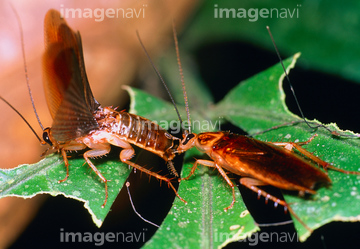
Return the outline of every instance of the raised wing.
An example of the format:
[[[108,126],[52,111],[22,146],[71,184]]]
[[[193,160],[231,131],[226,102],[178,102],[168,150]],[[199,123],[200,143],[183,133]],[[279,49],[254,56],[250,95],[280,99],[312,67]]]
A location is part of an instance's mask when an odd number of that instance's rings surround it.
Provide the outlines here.
[[[65,142],[87,134],[92,130],[98,128],[98,123],[92,115],[100,105],[94,98],[87,79],[83,57],[81,39],[79,32],[75,33],[67,24],[58,11],[54,10],[49,10],[45,17],[45,45],[46,49],[43,58],[43,80],[45,93],[50,113],[53,119],[53,123],[51,128],[53,137],[59,142]]]

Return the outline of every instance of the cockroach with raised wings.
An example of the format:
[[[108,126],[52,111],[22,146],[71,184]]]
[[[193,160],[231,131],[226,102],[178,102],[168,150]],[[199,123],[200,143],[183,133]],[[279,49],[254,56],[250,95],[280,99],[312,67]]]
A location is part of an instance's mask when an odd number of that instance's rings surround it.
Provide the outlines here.
[[[67,159],[66,152],[91,148],[82,155],[87,163],[105,184],[105,200],[103,206],[105,206],[107,199],[107,180],[89,159],[109,154],[111,145],[121,147],[120,160],[125,163],[160,180],[166,181],[180,199],[185,202],[179,195],[169,179],[130,161],[135,154],[132,144],[156,154],[168,162],[172,173],[176,175],[176,171],[173,166],[171,161],[175,156],[175,154],[183,151],[182,147],[185,142],[173,136],[158,125],[145,118],[125,112],[119,112],[109,107],[102,108],[93,96],[86,75],[82,51],[80,33],[72,31],[61,17],[58,11],[50,10],[45,17],[45,34],[46,50],[43,57],[44,83],[45,92],[48,104],[53,121],[52,127],[44,129],[43,139],[55,149],[61,152],[67,171],[64,181],[69,177],[69,164]]]
[[[109,107],[101,107],[92,94],[85,70],[80,33],[72,30],[57,10],[49,10],[45,17],[45,42],[46,48],[43,58],[43,80],[46,98],[53,121],[52,127],[43,129],[43,142],[49,144],[51,148],[60,152],[63,158],[66,169],[66,177],[58,182],[65,182],[69,176],[69,163],[67,157],[67,152],[81,150],[89,148],[83,155],[86,162],[97,175],[105,183],[105,198],[102,208],[106,205],[108,195],[107,180],[90,159],[106,155],[109,153],[112,145],[122,148],[119,159],[126,164],[160,180],[165,181],[182,201],[186,203],[178,194],[170,179],[149,170],[129,160],[136,154],[131,144],[149,151],[164,159],[168,164],[172,174],[177,175],[172,161],[176,154],[184,151],[183,146],[187,142],[173,136],[158,125],[145,118],[125,112],[119,112]],[[39,119],[40,127],[44,128]]]

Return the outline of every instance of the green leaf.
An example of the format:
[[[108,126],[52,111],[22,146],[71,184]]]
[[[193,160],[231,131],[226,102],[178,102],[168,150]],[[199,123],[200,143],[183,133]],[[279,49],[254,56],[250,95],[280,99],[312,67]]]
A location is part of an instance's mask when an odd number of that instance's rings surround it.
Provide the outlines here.
[[[22,165],[12,169],[6,169],[0,170],[0,198],[11,196],[15,196],[25,198],[30,198],[38,194],[49,194],[53,196],[60,195],[78,200],[84,202],[84,206],[90,213],[95,224],[100,227],[109,211],[111,206],[121,189],[131,171],[128,166],[115,160],[95,160],[95,164],[108,181],[108,198],[106,206],[102,208],[105,198],[105,189],[104,184],[94,172],[88,167],[84,165],[85,159],[69,159],[70,167],[69,178],[60,184],[58,181],[64,179],[66,174],[66,170],[62,158],[57,154],[52,154],[39,162],[31,165]]]
[[[233,241],[244,239],[249,235],[258,230],[252,218],[241,200],[240,193],[236,192],[237,201],[232,209],[225,212],[223,209],[229,206],[232,200],[231,190],[217,172],[202,166],[201,168],[197,170],[196,175],[187,181],[182,181],[179,187],[178,193],[189,202],[186,205],[177,198],[176,198],[170,211],[157,232],[143,248],[160,248],[216,248],[224,246]],[[192,163],[186,163],[182,172],[182,178],[189,174]]]

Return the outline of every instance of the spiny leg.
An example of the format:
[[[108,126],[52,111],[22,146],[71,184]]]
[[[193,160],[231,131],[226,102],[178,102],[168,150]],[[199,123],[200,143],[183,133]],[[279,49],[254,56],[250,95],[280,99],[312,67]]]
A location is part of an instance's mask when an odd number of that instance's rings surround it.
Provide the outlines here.
[[[91,144],[92,150],[85,152],[83,156],[85,160],[92,169],[100,178],[105,184],[105,200],[102,206],[103,207],[106,205],[108,194],[107,180],[100,172],[90,160],[89,157],[95,157],[102,156],[109,153],[110,151],[110,146],[107,144]],[[61,148],[61,153],[63,157],[66,169],[66,177],[63,179],[58,181],[59,183],[63,182],[67,180],[69,176],[69,163],[67,157],[66,151],[73,151],[85,149],[87,147],[85,144],[75,143],[71,143]]]
[[[297,146],[300,147],[303,145],[309,144],[316,136],[318,136],[319,135],[315,134],[314,135],[310,137],[307,141],[301,142],[271,142],[272,144],[283,147],[288,150],[291,151],[293,151],[293,148]],[[310,152],[307,153],[311,154],[313,156]]]
[[[170,171],[171,174],[178,178],[179,176],[179,174],[178,174],[172,161],[170,159],[167,163],[168,171]]]
[[[105,198],[102,208],[104,208],[107,202],[108,196],[108,187],[107,183],[108,181],[101,173],[96,167],[90,160],[89,157],[91,158],[96,157],[102,156],[108,154],[110,151],[110,145],[106,144],[99,144],[98,148],[90,150],[84,153],[83,157],[87,163],[100,179],[104,182],[105,186]]]
[[[64,179],[58,181],[58,183],[59,183],[63,182],[67,180],[69,176],[69,163],[67,157],[66,151],[72,151],[81,150],[86,148],[86,145],[82,144],[73,144],[71,143],[61,148],[61,154],[63,158],[66,169],[66,175]]]
[[[61,183],[67,180],[69,176],[69,165],[66,152],[64,148],[61,149],[61,154],[63,158],[66,169],[66,175],[64,179],[58,181],[58,183]]]
[[[260,196],[264,196],[267,203],[268,199],[269,199],[273,201],[276,208],[278,204],[284,206],[285,210],[289,210],[293,217],[295,217],[308,231],[312,232],[312,229],[307,226],[295,213],[291,208],[284,200],[280,200],[280,199],[264,191],[257,187],[255,186],[260,186],[267,185],[267,184],[259,180],[252,178],[244,177],[240,179],[240,184],[241,184],[258,194],[258,198],[260,198]]]
[[[172,188],[177,197],[186,204],[187,202],[180,196],[175,188],[172,184],[170,179],[164,176],[160,175],[145,168],[137,164],[130,161],[129,161],[135,154],[135,152],[132,146],[127,142],[118,138],[116,135],[114,135],[106,139],[110,144],[123,148],[123,149],[120,153],[120,160],[125,163],[132,167],[137,169],[151,176],[153,176],[160,180],[167,182],[168,186]]]
[[[235,193],[235,186],[226,173],[222,168],[222,167],[217,164],[213,161],[208,160],[204,160],[198,159],[200,160],[196,160],[192,168],[190,173],[187,177],[179,179],[182,180],[187,180],[189,179],[191,175],[193,175],[199,163],[200,164],[209,167],[215,167],[219,172],[228,184],[232,189],[232,195],[233,199],[230,205],[223,210],[226,211],[232,208],[236,200]]]
[[[177,197],[186,204],[187,202],[180,196],[175,188],[172,184],[170,179],[164,176],[160,175],[145,168],[137,164],[127,160],[122,160],[121,158],[122,162],[123,162],[131,166],[132,167],[137,169],[143,172],[160,180],[167,182],[168,186],[172,188]]]
[[[360,175],[360,172],[354,171],[350,171],[337,168],[331,165],[327,162],[322,160],[311,153],[305,149],[300,146],[308,144],[317,136],[319,135],[315,134],[308,140],[303,142],[294,143],[296,142],[288,142],[272,143],[278,146],[281,146],[290,151],[293,151],[294,146],[301,154],[302,154],[310,159],[315,162],[326,170],[331,169],[335,171],[341,172],[345,174],[349,174]]]

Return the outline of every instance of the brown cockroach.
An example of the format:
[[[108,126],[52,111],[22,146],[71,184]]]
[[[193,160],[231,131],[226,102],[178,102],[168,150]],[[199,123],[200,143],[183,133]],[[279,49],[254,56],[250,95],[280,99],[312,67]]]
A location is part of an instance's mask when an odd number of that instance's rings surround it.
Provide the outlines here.
[[[196,160],[189,175],[181,180],[188,180],[194,173],[199,164],[210,167],[215,167],[228,184],[232,189],[233,200],[229,206],[225,208],[225,211],[232,208],[235,202],[235,185],[226,174],[225,170],[240,176],[240,183],[253,191],[258,193],[258,199],[261,196],[265,197],[266,203],[270,198],[274,203],[275,207],[280,204],[287,210],[306,228],[311,231],[311,229],[297,216],[286,202],[258,188],[258,186],[269,185],[285,190],[298,191],[300,196],[307,194],[315,194],[317,188],[324,186],[326,187],[331,185],[331,181],[327,174],[314,166],[306,157],[325,169],[331,168],[338,171],[338,169],[332,166],[328,163],[320,159],[301,147],[301,145],[310,143],[316,135],[312,136],[308,141],[296,143],[294,142],[264,142],[247,136],[226,132],[204,132],[199,134],[195,134],[189,143],[196,147],[198,150],[207,154],[211,160]],[[303,156],[294,153],[293,148],[296,148]],[[340,171],[346,173],[359,173],[341,170]]]
[[[314,135],[306,141],[302,142],[264,142],[248,136],[240,135],[229,132],[205,132],[198,134],[192,133],[189,127],[189,131],[184,134],[184,138],[188,141],[185,149],[189,149],[195,147],[200,151],[207,154],[210,158],[210,160],[197,159],[191,169],[189,175],[178,180],[188,180],[194,173],[199,164],[209,167],[216,168],[232,190],[232,202],[225,210],[231,209],[235,202],[235,185],[230,179],[225,171],[241,176],[240,183],[258,194],[258,199],[261,196],[265,197],[266,203],[270,198],[274,203],[275,207],[282,205],[286,211],[288,210],[307,230],[312,231],[296,214],[286,202],[260,189],[258,186],[269,185],[285,190],[297,191],[301,197],[305,194],[315,194],[318,187],[327,187],[331,185],[331,180],[326,173],[314,165],[318,165],[324,169],[332,169],[343,173],[360,175],[360,172],[347,171],[333,167],[328,163],[313,155],[301,146],[310,143],[318,134]],[[188,118],[188,122],[190,125],[190,117],[187,96],[185,88],[185,83],[181,79]],[[174,30],[175,45],[181,75],[182,73],[176,34]],[[298,151],[301,155],[294,152],[294,148]]]
[[[106,205],[108,195],[107,180],[96,167],[90,159],[107,155],[110,151],[112,145],[122,148],[120,155],[120,160],[130,166],[167,183],[181,200],[186,203],[178,194],[170,179],[147,169],[129,160],[136,154],[131,144],[156,154],[167,162],[172,174],[177,174],[172,162],[176,154],[184,151],[183,147],[187,140],[182,140],[173,136],[158,125],[145,118],[132,114],[123,111],[119,112],[110,107],[101,107],[93,95],[86,75],[80,33],[72,30],[57,10],[50,9],[45,16],[45,41],[46,49],[43,55],[43,80],[46,98],[53,121],[52,126],[44,129],[38,117],[38,121],[43,131],[41,143],[50,145],[52,149],[61,153],[66,167],[66,176],[59,183],[67,180],[69,176],[69,163],[67,157],[67,152],[81,150],[89,148],[83,155],[86,162],[97,175],[105,183],[105,198],[102,208]],[[2,98],[9,105],[14,109],[7,101]],[[32,100],[31,92],[29,92]]]

